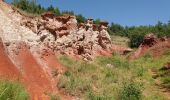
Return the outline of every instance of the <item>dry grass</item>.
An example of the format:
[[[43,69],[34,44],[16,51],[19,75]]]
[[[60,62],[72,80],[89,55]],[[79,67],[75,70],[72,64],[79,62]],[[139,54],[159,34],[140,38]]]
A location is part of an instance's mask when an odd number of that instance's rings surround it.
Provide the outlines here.
[[[114,36],[111,36],[112,42],[113,44],[122,46],[127,47],[128,47],[128,44],[130,40],[126,37],[116,36],[112,35]]]

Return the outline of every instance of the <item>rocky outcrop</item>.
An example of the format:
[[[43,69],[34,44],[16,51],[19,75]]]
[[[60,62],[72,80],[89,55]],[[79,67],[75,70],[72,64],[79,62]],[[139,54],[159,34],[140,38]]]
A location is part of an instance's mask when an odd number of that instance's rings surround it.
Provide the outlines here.
[[[75,16],[66,15],[62,16],[56,16],[53,14],[49,12],[48,12],[41,15],[41,18],[24,18],[24,21],[22,21],[21,25],[30,29],[36,34],[39,36],[40,36],[40,41],[41,47],[46,47],[46,49],[51,49],[55,51],[63,54],[72,55],[79,55],[84,58],[82,59],[88,60],[92,60],[92,58],[94,58],[97,53],[97,50],[103,49],[106,50],[110,50],[111,48],[111,39],[107,31],[108,23],[106,22],[101,22],[99,26],[93,24],[93,19],[88,19],[86,23],[82,23],[78,25],[77,21]]]
[[[157,43],[157,39],[155,35],[152,33],[145,35],[144,40],[142,44],[139,46],[146,46],[151,47]]]
[[[170,50],[170,39],[166,37],[162,37],[158,38],[152,33],[145,35],[144,38],[143,42],[141,44],[137,50],[129,56],[129,59],[135,59],[140,57],[143,56],[148,53],[152,55],[151,56],[155,57],[159,57],[163,54],[167,52],[167,50]]]

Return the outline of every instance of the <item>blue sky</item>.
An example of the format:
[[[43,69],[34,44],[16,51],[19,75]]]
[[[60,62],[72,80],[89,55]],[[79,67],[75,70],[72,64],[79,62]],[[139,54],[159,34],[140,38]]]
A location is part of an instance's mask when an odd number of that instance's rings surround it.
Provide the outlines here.
[[[158,21],[167,22],[169,19],[170,21],[170,0],[37,0],[42,6],[47,7],[50,5],[56,6],[57,7],[61,10],[71,10],[75,12],[77,14],[81,14],[87,17],[88,18],[95,18],[93,19],[99,18],[106,21],[118,23],[122,25],[132,26],[135,25],[153,25],[157,23]],[[5,0],[8,1],[13,1],[11,0]]]

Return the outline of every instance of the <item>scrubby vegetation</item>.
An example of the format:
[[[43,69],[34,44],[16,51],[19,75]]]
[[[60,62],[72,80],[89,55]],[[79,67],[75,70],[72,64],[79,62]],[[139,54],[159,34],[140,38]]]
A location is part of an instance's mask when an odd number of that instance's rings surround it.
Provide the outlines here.
[[[96,59],[96,60],[89,63],[90,62],[79,61],[73,60],[70,58],[66,56],[62,56],[58,59],[66,66],[67,70],[61,78],[58,85],[58,88],[65,91],[67,93],[71,95],[81,97],[79,98],[84,98],[88,100],[166,100],[166,98],[158,89],[155,84],[155,80],[152,76],[152,71],[150,70],[157,70],[163,66],[163,64],[170,60],[170,56],[165,55],[161,57],[162,60],[152,58],[151,56],[145,56],[137,60],[131,61],[130,62],[126,60],[127,59],[118,55],[115,54],[111,57],[100,57]]]
[[[21,84],[17,82],[9,81],[0,80],[0,100],[29,100],[29,96],[25,89],[24,88]]]

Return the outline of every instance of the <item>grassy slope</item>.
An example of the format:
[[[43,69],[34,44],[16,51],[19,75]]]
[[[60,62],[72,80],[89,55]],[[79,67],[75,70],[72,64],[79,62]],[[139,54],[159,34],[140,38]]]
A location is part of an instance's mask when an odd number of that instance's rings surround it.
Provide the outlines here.
[[[154,59],[147,55],[139,59],[130,62],[125,59],[125,58],[118,55],[114,55],[110,58],[106,57],[99,57],[95,60],[94,61],[89,63],[82,61],[76,61],[66,56],[62,56],[59,58],[61,62],[62,63],[67,67],[67,71],[65,73],[61,78],[58,87],[71,95],[77,96],[81,98],[84,98],[88,100],[117,100],[121,99],[124,100],[128,100],[129,98],[133,99],[127,95],[130,95],[134,96],[133,100],[137,100],[141,99],[146,100],[166,100],[166,96],[163,95],[155,85],[155,81],[152,77],[152,70],[157,70],[161,68],[166,62],[170,60],[170,55],[164,55],[159,59]],[[133,84],[133,86],[130,85]],[[141,96],[140,94],[141,91]]]
[[[159,80],[158,84],[159,84],[164,88],[168,90],[170,94],[170,70],[164,70],[158,69],[160,70],[156,70],[156,75],[157,73],[156,77],[158,81]],[[164,54],[166,55],[170,55],[170,51],[169,50]],[[169,59],[168,63],[170,61]]]
[[[0,100],[29,100],[29,96],[25,89],[24,88],[20,83],[11,81],[7,81],[1,80],[0,83]]]

